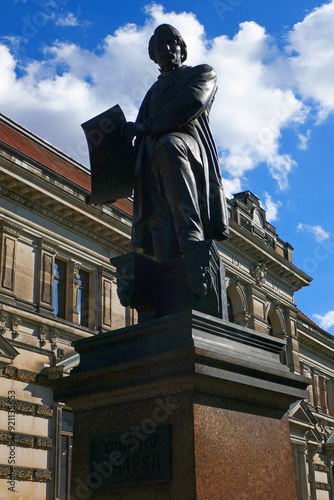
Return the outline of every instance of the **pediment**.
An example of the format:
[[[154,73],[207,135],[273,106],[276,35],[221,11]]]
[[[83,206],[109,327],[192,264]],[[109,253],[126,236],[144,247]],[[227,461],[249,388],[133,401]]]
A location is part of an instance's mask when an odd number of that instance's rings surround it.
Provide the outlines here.
[[[290,424],[296,425],[300,427],[303,431],[303,433],[307,441],[315,441],[321,443],[324,438],[321,427],[316,417],[312,412],[306,403],[302,399],[293,405],[290,409],[289,414],[289,418]]]
[[[11,344],[7,339],[0,335],[0,366],[2,366],[10,364],[19,353]]]
[[[304,423],[309,423],[307,424],[313,425],[317,424],[317,420],[316,419],[307,405],[303,400],[299,400],[292,408],[290,408],[289,414],[289,418],[294,418],[292,419],[298,420]]]

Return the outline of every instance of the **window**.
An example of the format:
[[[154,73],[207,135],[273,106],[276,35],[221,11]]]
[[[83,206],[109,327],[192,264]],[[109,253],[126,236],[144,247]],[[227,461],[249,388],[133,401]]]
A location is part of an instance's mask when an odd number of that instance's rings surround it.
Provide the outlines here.
[[[72,454],[73,440],[73,412],[63,410],[62,413],[61,440],[61,459],[60,468],[60,500],[70,500],[70,493],[71,471]]]
[[[65,319],[66,311],[66,263],[55,259],[54,274],[53,300],[54,313],[57,317]]]
[[[79,276],[79,280],[78,301],[78,305],[79,323],[80,325],[88,327],[88,320],[89,298],[89,273],[80,269]]]

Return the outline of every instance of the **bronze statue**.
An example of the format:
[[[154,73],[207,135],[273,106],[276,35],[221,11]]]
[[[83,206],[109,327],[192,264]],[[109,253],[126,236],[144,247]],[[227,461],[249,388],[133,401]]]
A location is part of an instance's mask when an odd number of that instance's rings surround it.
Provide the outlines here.
[[[209,124],[209,114],[217,89],[217,78],[214,69],[205,63],[193,68],[183,64],[187,57],[187,47],[180,33],[172,26],[164,24],[157,27],[149,43],[149,57],[159,65],[161,74],[146,95],[140,108],[136,122],[126,122],[122,109],[117,105],[82,125],[88,141],[92,171],[92,193],[87,198],[87,203],[108,203],[114,200],[131,195],[134,188],[133,223],[131,245],[132,250],[155,259],[159,264],[181,258],[185,269],[187,286],[197,295],[206,295],[209,287],[213,287],[212,267],[207,260],[212,247],[212,239],[222,240],[228,237],[228,216],[217,151]],[[131,286],[122,286],[125,295],[138,287],[133,282]],[[124,297],[120,300],[125,306],[134,303]]]
[[[180,33],[172,26],[164,24],[157,27],[149,43],[149,54],[151,59],[159,65],[161,74],[146,95],[140,108],[136,123],[128,122],[123,125],[123,133],[130,142],[135,138],[135,177],[133,227],[131,245],[132,249],[154,257],[159,261],[165,261],[185,255],[192,264],[189,265],[188,280],[191,288],[198,294],[206,294],[206,279],[202,268],[194,261],[203,241],[213,239],[222,240],[228,237],[228,218],[226,204],[220,171],[217,151],[209,124],[209,114],[217,89],[217,77],[213,68],[205,64],[194,67],[187,66],[183,64],[187,57],[186,45]]]

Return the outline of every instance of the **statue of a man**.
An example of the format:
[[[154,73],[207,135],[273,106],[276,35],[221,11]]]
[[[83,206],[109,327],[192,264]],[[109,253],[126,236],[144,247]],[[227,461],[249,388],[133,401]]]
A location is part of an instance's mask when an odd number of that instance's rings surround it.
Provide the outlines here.
[[[129,141],[135,139],[135,180],[132,249],[154,257],[161,262],[196,253],[202,242],[212,239],[222,240],[228,237],[228,218],[226,204],[220,171],[217,151],[209,124],[209,112],[217,90],[217,77],[213,68],[205,64],[194,67],[187,66],[183,64],[187,57],[187,47],[180,33],[170,25],[164,24],[157,27],[149,43],[149,56],[159,66],[161,74],[145,96],[135,123],[129,121],[124,128],[124,134]],[[200,266],[193,266],[189,274],[190,287],[197,293],[202,294],[206,293],[205,277]]]

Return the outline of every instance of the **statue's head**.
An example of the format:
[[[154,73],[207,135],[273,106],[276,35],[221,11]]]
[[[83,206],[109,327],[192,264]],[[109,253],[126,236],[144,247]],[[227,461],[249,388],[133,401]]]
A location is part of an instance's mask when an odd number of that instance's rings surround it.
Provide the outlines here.
[[[171,66],[179,66],[187,59],[187,47],[185,42],[178,30],[169,24],[162,24],[156,28],[153,35],[150,40],[148,49],[150,58],[161,67],[168,62],[163,54],[163,51],[167,50],[171,53],[174,53],[174,62]],[[169,49],[165,49],[166,45],[168,45]]]

